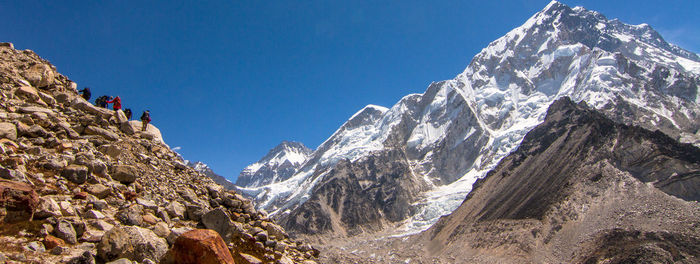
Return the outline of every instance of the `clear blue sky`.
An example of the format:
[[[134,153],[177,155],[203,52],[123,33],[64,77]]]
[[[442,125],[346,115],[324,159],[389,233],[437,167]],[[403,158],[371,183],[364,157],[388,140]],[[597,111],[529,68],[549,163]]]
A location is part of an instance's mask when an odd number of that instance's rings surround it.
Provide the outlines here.
[[[473,56],[489,43],[523,22],[546,5],[549,1],[275,1],[66,1],[1,0],[0,5],[0,41],[12,41],[17,49],[30,49],[52,62],[62,73],[83,86],[93,87],[93,99],[101,94],[120,95],[125,106],[134,109],[136,117],[145,109],[151,109],[154,124],[160,128],[167,143],[189,160],[202,160],[220,174],[234,181],[242,168],[258,159],[282,140],[296,140],[314,149],[336,130],[348,117],[369,103],[390,107],[406,94],[423,92],[430,82],[453,78],[467,66]],[[700,2],[692,1],[565,1],[565,5],[580,5],[630,24],[649,23],[668,40],[694,52],[700,52]]]

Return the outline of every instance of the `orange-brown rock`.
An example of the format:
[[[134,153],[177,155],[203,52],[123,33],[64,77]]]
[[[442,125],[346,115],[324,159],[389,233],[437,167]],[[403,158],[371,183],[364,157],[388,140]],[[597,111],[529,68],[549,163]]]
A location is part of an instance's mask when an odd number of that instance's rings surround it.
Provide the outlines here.
[[[73,197],[74,199],[78,199],[83,200],[87,199],[88,195],[88,193],[86,192],[76,192]]]
[[[196,229],[184,233],[177,238],[171,250],[171,254],[175,263],[182,264],[192,264],[196,263],[203,264],[211,264],[222,263],[233,264],[235,263],[232,256],[220,235],[215,231],[207,229]]]
[[[34,189],[30,185],[20,182],[5,180],[0,180],[0,206],[5,208],[4,212],[0,211],[0,220],[7,222],[11,222],[26,221],[31,219],[35,210],[39,204],[39,199],[37,194]]]
[[[51,235],[47,235],[44,239],[43,243],[46,249],[48,250],[52,249],[57,246],[64,246],[66,245],[65,241],[61,239]]]

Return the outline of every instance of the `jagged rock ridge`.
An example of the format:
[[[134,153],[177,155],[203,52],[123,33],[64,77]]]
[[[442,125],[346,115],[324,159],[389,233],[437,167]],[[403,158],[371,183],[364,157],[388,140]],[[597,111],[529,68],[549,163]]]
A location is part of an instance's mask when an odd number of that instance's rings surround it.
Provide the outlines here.
[[[389,109],[377,106],[368,106],[353,116],[314,152],[295,174],[286,180],[257,187],[240,189],[243,193],[255,199],[257,205],[282,218],[288,227],[307,225],[312,214],[316,226],[328,228],[296,230],[302,232],[346,232],[348,227],[360,227],[366,222],[341,222],[342,229],[337,230],[326,224],[333,219],[358,219],[339,215],[339,208],[323,207],[324,213],[310,211],[322,204],[317,202],[342,193],[345,200],[363,203],[370,207],[380,204],[379,197],[361,200],[381,185],[370,170],[354,177],[366,179],[361,188],[330,188],[319,186],[347,176],[345,170],[335,169],[342,160],[354,163],[374,158],[394,163],[404,163],[409,166],[397,166],[394,175],[405,175],[401,182],[411,182],[419,192],[403,195],[404,189],[394,188],[380,196],[407,199],[399,203],[411,205],[403,220],[385,221],[399,226],[399,232],[414,232],[428,227],[441,215],[447,214],[457,207],[470,190],[473,182],[482,177],[518,145],[527,132],[543,120],[548,106],[559,97],[567,96],[576,102],[585,101],[615,121],[659,130],[675,139],[700,145],[700,111],[698,91],[700,80],[700,60],[697,55],[668,43],[648,25],[628,25],[580,7],[571,8],[554,0],[521,26],[495,41],[476,55],[467,68],[454,79],[431,84],[424,94],[409,94]],[[373,225],[376,221],[368,219],[366,224]],[[395,157],[399,160],[388,161],[384,158]],[[357,230],[375,229],[362,227]],[[303,205],[308,201],[316,204]]]

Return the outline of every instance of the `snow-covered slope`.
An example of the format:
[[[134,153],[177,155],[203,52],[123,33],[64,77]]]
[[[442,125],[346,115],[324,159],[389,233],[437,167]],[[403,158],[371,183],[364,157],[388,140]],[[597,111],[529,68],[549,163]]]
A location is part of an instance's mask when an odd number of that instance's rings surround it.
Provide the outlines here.
[[[186,161],[186,165],[192,168],[210,178],[214,180],[216,183],[221,185],[227,189],[231,190],[235,188],[234,184],[224,177],[216,173],[206,164],[202,162],[198,161],[194,162]]]
[[[237,179],[236,184],[241,187],[256,187],[286,180],[295,173],[298,168],[305,162],[312,151],[301,143],[295,142],[284,141],[277,146],[269,151],[267,155],[257,162],[248,166],[242,171]]]
[[[384,157],[399,157],[409,165],[409,171],[401,174],[412,178],[410,182],[420,185],[421,194],[410,198],[410,215],[397,223],[402,226],[399,232],[414,232],[428,227],[442,215],[449,213],[461,203],[475,180],[482,177],[501,159],[517,147],[526,133],[542,121],[549,105],[558,98],[568,96],[577,102],[585,101],[616,121],[636,124],[654,130],[658,129],[674,138],[700,145],[700,113],[698,89],[700,82],[700,58],[695,54],[668,43],[648,25],[628,25],[616,20],[609,20],[599,13],[579,7],[572,8],[554,1],[523,24],[492,43],[476,55],[465,71],[454,79],[431,84],[424,94],[409,94],[391,108],[368,106],[357,113],[316,150],[294,175],[283,181],[241,190],[257,201],[257,205],[294,223],[306,209],[337,210],[324,205],[299,207],[310,199],[317,202],[336,194],[320,193],[324,190],[339,190],[318,184],[335,184],[328,180],[348,173],[332,169],[339,161],[362,162],[369,156]],[[380,186],[382,182],[363,182],[359,193]],[[339,221],[347,225],[357,226],[364,223],[347,223],[340,214]],[[385,155],[392,150],[400,151],[402,155]],[[343,213],[336,211],[324,215]]]

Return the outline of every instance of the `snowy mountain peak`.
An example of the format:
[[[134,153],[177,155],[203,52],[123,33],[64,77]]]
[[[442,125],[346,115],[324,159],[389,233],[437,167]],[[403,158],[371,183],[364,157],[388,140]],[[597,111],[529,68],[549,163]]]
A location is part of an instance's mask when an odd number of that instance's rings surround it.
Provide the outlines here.
[[[372,191],[380,189],[382,197],[400,197],[392,201],[411,205],[410,211],[393,216],[391,221],[398,222],[409,232],[426,228],[442,215],[449,213],[461,203],[477,179],[482,177],[504,157],[516,149],[528,131],[543,121],[549,104],[562,97],[569,97],[576,102],[584,101],[615,121],[661,131],[676,139],[700,146],[700,92],[700,61],[698,55],[668,43],[649,25],[629,25],[581,7],[572,8],[554,1],[523,24],[491,43],[474,57],[467,68],[454,79],[432,83],[423,94],[409,94],[389,109],[370,105],[357,112],[319,147],[289,180],[247,189],[245,193],[255,198],[260,206],[273,214],[289,214],[289,226],[324,225],[324,215],[335,215],[343,212],[322,212],[314,220],[297,216],[315,208],[331,208],[323,204],[323,198],[342,194],[362,199],[367,207],[385,206],[378,216],[393,211],[385,201],[373,201]],[[400,189],[385,188],[379,176],[394,175],[406,184]],[[363,179],[359,186],[346,186],[348,177]],[[303,218],[315,223],[302,223],[292,219]],[[389,166],[378,172],[377,162]],[[343,224],[358,226],[365,224],[359,222]],[[360,219],[347,214],[345,219]],[[304,206],[307,201],[317,204]]]
[[[274,183],[280,181],[285,180],[295,173],[298,168],[307,160],[312,151],[300,142],[284,141],[272,149],[259,161],[246,167],[240,174],[236,182],[237,185],[243,187],[256,187],[262,185]]]

